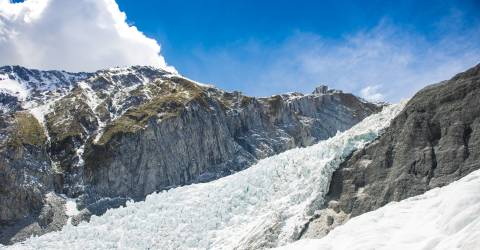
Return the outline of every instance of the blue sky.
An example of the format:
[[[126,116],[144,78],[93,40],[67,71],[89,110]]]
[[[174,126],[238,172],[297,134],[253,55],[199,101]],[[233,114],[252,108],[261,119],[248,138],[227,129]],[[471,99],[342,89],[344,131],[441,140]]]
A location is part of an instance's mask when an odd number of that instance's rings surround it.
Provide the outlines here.
[[[18,64],[45,69],[94,70],[115,65],[145,64],[156,65],[172,65],[183,75],[201,82],[210,83],[227,90],[240,90],[249,95],[262,96],[294,91],[311,92],[316,85],[323,84],[359,95],[371,100],[386,100],[392,102],[411,96],[425,85],[443,80],[480,62],[480,0],[452,1],[343,1],[300,1],[206,0],[202,1],[170,0],[116,0],[117,7],[114,0],[51,0],[43,3],[27,0],[21,8],[8,4],[9,0],[0,0],[0,13],[7,17],[8,22],[0,23],[0,32],[7,32],[7,39],[0,40],[1,64]],[[127,25],[120,11],[125,12]],[[128,25],[135,26],[138,30],[129,28]]]
[[[444,79],[454,73],[480,62],[479,1],[283,1],[223,1],[219,0],[207,1],[150,0],[144,1],[118,0],[119,8],[127,14],[129,23],[133,24],[148,36],[157,39],[162,47],[162,53],[168,63],[176,67],[180,73],[198,81],[208,82],[229,90],[240,90],[252,95],[267,95],[289,91],[308,92],[320,83],[325,83],[332,87],[391,101],[410,96],[425,84]],[[370,51],[354,52],[371,49],[381,54],[369,56]],[[338,61],[342,57],[349,61],[366,61],[350,63]],[[316,58],[319,66],[326,69],[315,69]],[[327,67],[329,58],[333,65]],[[384,66],[391,63],[393,68]],[[398,53],[397,58],[389,58]],[[397,78],[405,77],[404,82]],[[452,69],[446,69],[450,63]],[[442,63],[436,60],[447,60]],[[395,67],[400,67],[396,73]]]
[[[374,27],[383,19],[388,18],[397,25],[410,31],[422,33],[430,39],[438,39],[438,33],[436,29],[441,18],[452,14],[452,11],[462,11],[467,23],[478,21],[480,2],[475,0],[469,1],[389,1],[347,1],[343,0],[327,1],[288,1],[284,0],[270,1],[259,1],[245,0],[239,1],[207,0],[203,1],[165,0],[160,1],[152,0],[137,1],[127,0],[118,0],[119,8],[126,12],[129,20],[145,33],[160,40],[165,50],[166,56],[176,56],[180,53],[190,53],[192,48],[201,47],[209,48],[226,46],[226,44],[253,39],[275,43],[279,42],[292,35],[293,32],[299,31],[315,33],[330,39],[340,39],[346,34]]]

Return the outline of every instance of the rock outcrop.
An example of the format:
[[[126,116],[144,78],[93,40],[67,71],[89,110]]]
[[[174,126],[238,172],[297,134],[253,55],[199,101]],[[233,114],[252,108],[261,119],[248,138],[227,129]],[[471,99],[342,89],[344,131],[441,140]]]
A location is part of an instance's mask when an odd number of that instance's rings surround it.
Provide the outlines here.
[[[307,146],[347,129],[381,108],[351,95],[322,86],[309,95],[294,93],[263,98],[248,97],[238,92],[226,92],[207,85],[199,84],[183,77],[160,69],[136,66],[128,68],[104,70],[93,73],[71,73],[55,71],[39,71],[16,67],[0,67],[0,80],[8,80],[9,88],[0,91],[0,204],[0,243],[7,244],[21,240],[33,234],[41,234],[61,228],[68,220],[75,224],[93,214],[102,214],[107,208],[120,206],[128,199],[140,200],[152,192],[192,183],[209,181],[244,169],[260,159],[296,147]],[[76,199],[80,212],[70,219],[64,210],[66,197]]]
[[[326,234],[335,227],[344,223],[350,218],[376,209],[392,201],[397,201],[423,193],[430,189],[446,185],[480,168],[480,65],[477,66],[457,75],[451,79],[425,88],[417,93],[409,102],[401,114],[397,116],[383,135],[370,145],[356,152],[347,159],[333,175],[325,206],[318,210],[306,226],[302,238],[317,238]]]

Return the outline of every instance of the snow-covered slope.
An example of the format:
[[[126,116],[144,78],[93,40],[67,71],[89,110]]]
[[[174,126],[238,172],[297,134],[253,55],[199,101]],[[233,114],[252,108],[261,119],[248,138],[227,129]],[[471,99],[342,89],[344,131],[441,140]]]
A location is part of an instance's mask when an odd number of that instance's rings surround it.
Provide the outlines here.
[[[335,229],[322,239],[301,240],[292,244],[279,248],[279,250],[291,250],[302,249],[306,250],[329,249],[350,250],[359,249],[440,249],[451,250],[455,249],[470,250],[480,249],[480,169],[469,175],[442,188],[436,188],[422,195],[417,196],[398,202],[393,202],[379,209],[351,219],[346,224]]]
[[[12,245],[11,249],[204,249],[251,249],[283,245],[291,241],[311,214],[327,191],[330,178],[333,172],[347,155],[375,139],[397,114],[403,108],[403,104],[387,107],[380,113],[369,117],[351,129],[310,147],[302,149],[296,149],[262,160],[248,169],[210,183],[196,184],[177,188],[148,196],[144,202],[128,203],[127,207],[110,210],[101,217],[92,217],[90,223],[83,223],[76,227],[68,225],[61,231],[30,239],[23,243]]]
[[[21,101],[32,101],[36,100],[39,101],[44,100],[57,92],[57,94],[64,93],[71,89],[74,83],[87,78],[93,74],[91,73],[73,73],[62,71],[42,71],[33,69],[29,69],[19,66],[4,66],[0,68],[0,93],[6,93],[16,97]]]

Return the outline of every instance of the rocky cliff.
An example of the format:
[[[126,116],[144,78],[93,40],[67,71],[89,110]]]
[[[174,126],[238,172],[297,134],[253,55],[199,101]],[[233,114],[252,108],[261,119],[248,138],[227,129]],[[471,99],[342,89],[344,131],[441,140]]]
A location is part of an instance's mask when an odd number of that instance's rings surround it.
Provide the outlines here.
[[[446,185],[480,168],[480,65],[457,75],[451,79],[425,88],[417,93],[408,103],[404,110],[394,120],[384,134],[370,145],[350,156],[333,175],[331,182],[326,204],[317,211],[305,228],[302,238],[317,238],[323,236],[335,227],[342,224],[350,218],[376,209],[392,201],[397,201],[423,193],[430,189]]]
[[[103,70],[93,73],[71,73],[60,71],[40,71],[8,66],[0,68],[0,211],[0,243],[6,244],[21,240],[33,234],[40,234],[61,228],[67,221],[75,224],[93,214],[102,214],[107,208],[121,205],[128,199],[140,200],[150,193],[176,186],[212,180],[246,168],[259,159],[296,147],[307,146],[349,128],[381,108],[357,97],[321,86],[311,94],[294,93],[263,98],[248,97],[238,92],[226,92],[208,85],[200,84],[165,70],[140,66]]]

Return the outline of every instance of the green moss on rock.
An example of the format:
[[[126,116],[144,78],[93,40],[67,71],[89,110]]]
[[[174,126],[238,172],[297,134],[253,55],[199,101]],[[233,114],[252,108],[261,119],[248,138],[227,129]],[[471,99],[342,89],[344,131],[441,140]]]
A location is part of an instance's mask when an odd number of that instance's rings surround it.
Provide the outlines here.
[[[157,80],[145,87],[152,99],[141,105],[131,108],[105,128],[102,135],[96,144],[100,145],[104,145],[110,141],[115,135],[134,133],[145,128],[150,120],[155,119],[159,119],[163,120],[179,116],[189,103],[196,103],[204,107],[208,107],[208,96],[204,93],[204,89],[193,82],[180,77],[173,77],[168,80],[161,81]],[[133,91],[133,94],[139,94],[144,92],[143,86]]]
[[[106,108],[110,105],[105,101],[104,100],[101,104],[96,107],[95,111],[98,115],[100,120],[105,121],[109,119],[110,119],[110,113],[108,109]]]
[[[28,112],[23,111],[15,113],[14,118],[14,132],[10,141],[10,145],[13,146],[30,145],[41,146],[46,142],[47,138],[45,134],[44,128],[42,126],[34,116]]]
[[[144,128],[150,119],[166,119],[177,116],[183,111],[187,103],[193,100],[198,102],[203,105],[207,105],[203,99],[202,90],[193,83],[179,79],[175,79],[177,86],[168,82],[162,85],[162,91],[158,90],[159,86],[151,87],[154,91],[150,91],[157,94],[152,100],[137,107],[134,107],[125,112],[122,116],[115,120],[112,124],[108,125],[97,143],[102,145],[111,140],[114,135],[119,134],[134,133]]]
[[[55,104],[51,113],[47,114],[46,119],[46,124],[50,135],[53,141],[62,141],[70,137],[80,137],[84,134],[86,129],[92,131],[96,128],[97,124],[94,114],[84,100],[85,98],[81,92],[74,91],[72,94],[68,95],[57,102]]]

